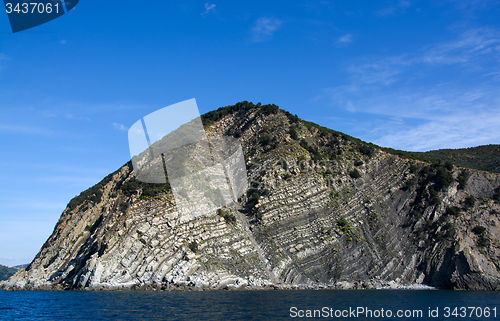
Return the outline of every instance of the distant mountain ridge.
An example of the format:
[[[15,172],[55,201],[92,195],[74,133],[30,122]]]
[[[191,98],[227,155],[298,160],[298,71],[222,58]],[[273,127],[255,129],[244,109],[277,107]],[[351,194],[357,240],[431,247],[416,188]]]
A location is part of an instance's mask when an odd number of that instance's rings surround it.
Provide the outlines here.
[[[11,276],[15,274],[18,270],[17,268],[10,267],[2,265],[0,265],[0,281],[8,280]]]
[[[442,149],[418,153],[432,160],[450,161],[453,165],[496,173],[500,173],[500,145],[496,144],[491,144],[489,145],[484,145],[470,148],[452,149]]]
[[[431,161],[427,155],[378,147],[342,133],[305,121],[275,106],[242,102],[203,114],[202,119],[208,136],[232,136],[239,139],[245,159],[248,181],[247,191],[237,202],[202,216],[179,216],[170,184],[143,184],[136,179],[130,162],[71,200],[56,225],[53,232],[29,266],[0,284],[0,288],[10,290],[77,289],[166,289],[283,288],[378,288],[419,285],[453,289],[500,290],[500,174],[460,168],[447,161]]]

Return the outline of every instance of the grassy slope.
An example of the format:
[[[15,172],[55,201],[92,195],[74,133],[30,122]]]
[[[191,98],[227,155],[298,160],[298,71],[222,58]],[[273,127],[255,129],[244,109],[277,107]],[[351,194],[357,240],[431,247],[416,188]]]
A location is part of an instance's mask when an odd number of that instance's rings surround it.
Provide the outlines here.
[[[7,280],[11,276],[17,272],[18,270],[14,268],[9,268],[5,266],[0,265],[0,281]]]
[[[461,149],[444,149],[419,153],[417,153],[433,160],[449,161],[455,165],[463,167],[498,173],[500,173],[500,145],[487,145]]]

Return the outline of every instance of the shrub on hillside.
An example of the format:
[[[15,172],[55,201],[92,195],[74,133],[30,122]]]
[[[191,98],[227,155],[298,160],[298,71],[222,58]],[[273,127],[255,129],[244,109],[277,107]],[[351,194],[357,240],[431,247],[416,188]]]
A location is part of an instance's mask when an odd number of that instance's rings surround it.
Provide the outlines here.
[[[361,177],[361,175],[357,169],[356,168],[352,170],[349,174],[352,178],[356,179]]]

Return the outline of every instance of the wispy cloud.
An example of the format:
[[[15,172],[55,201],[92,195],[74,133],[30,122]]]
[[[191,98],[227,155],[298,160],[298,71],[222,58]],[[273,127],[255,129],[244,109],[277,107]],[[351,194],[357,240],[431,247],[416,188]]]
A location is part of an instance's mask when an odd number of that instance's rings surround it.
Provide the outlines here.
[[[20,126],[16,125],[0,124],[0,132],[11,134],[37,135],[48,136],[52,137],[54,136],[58,136],[62,135],[62,133],[47,129],[36,127]]]
[[[414,127],[410,126],[405,122],[399,126],[387,129],[385,135],[377,139],[377,143],[383,146],[396,146],[401,149],[416,151],[422,151],[433,150],[443,148],[459,148],[468,147],[500,142],[500,134],[498,131],[500,124],[500,116],[497,109],[497,114],[481,111],[480,113],[463,111],[455,112],[447,116],[437,117]]]
[[[211,12],[215,11],[216,4],[215,6],[215,4],[211,4],[207,3],[204,6],[205,10],[201,15],[205,16],[206,15],[210,13]]]
[[[500,35],[499,31],[486,28],[468,30],[462,34],[459,40],[441,44],[428,48],[424,53],[422,58],[423,62],[446,64],[455,64],[459,63],[463,64],[471,62],[476,62],[480,59],[486,59],[498,62],[500,61]]]
[[[257,42],[261,42],[265,41],[270,40],[275,32],[281,28],[282,22],[281,20],[272,18],[264,17],[260,17],[252,28],[251,30],[252,36],[252,41]]]
[[[338,38],[335,44],[340,45],[344,45],[353,41],[353,37],[352,34],[346,34]]]
[[[64,39],[60,41],[60,44],[63,45],[67,43],[67,40]]]
[[[404,12],[407,8],[411,6],[410,2],[406,0],[398,0],[396,4],[390,6],[385,8],[378,11],[377,14],[381,16],[393,15],[398,14]]]
[[[354,63],[350,64],[347,68],[353,84],[375,84],[387,86],[399,80],[398,75],[402,74],[417,66],[425,68],[433,68],[437,65],[453,65],[463,71],[468,70],[482,73],[484,77],[491,76],[495,77],[500,71],[500,34],[498,30],[483,28],[470,30],[462,33],[459,39],[426,47],[415,53],[384,57],[366,57],[358,60]],[[429,69],[429,73],[433,70]]]
[[[477,10],[481,10],[486,9],[492,6],[492,5],[496,5],[500,3],[500,1],[498,0],[446,0],[449,2],[455,3],[457,8],[461,10],[464,10],[472,12]]]
[[[397,80],[397,76],[403,72],[405,68],[413,63],[412,59],[404,55],[396,56],[377,59],[363,59],[349,66],[348,70],[352,78],[354,84],[379,84],[387,86],[393,83]]]
[[[0,70],[1,72],[4,67],[3,66],[5,61],[10,60],[10,57],[8,55],[0,53]]]
[[[122,124],[116,123],[112,123],[113,128],[120,131],[128,131],[128,128]]]
[[[0,260],[13,260],[13,258],[11,257],[6,257],[0,256]]]
[[[77,116],[74,115],[70,113],[67,113],[66,116],[67,119],[77,120],[81,120],[90,122],[91,120],[91,119],[87,117]]]
[[[351,113],[361,113],[377,120],[356,128],[363,139],[369,140],[381,145],[409,150],[423,150],[453,147],[463,147],[500,142],[500,132],[495,128],[500,128],[500,93],[498,89],[500,70],[500,39],[498,31],[490,29],[475,29],[463,33],[456,40],[428,46],[414,53],[383,57],[366,57],[353,61],[346,69],[349,81],[345,84],[336,87],[324,89],[322,94],[314,99],[329,99],[332,105]]]

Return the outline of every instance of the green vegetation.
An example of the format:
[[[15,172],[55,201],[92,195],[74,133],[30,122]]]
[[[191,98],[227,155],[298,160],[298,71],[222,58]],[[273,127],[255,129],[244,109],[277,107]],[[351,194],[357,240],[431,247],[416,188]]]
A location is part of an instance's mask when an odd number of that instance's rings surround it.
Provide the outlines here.
[[[295,140],[299,139],[298,138],[298,133],[297,135],[296,127],[294,126],[290,126],[289,133],[291,138]]]
[[[278,164],[282,166],[282,167],[286,172],[288,169],[288,165],[286,161],[287,160],[282,159],[280,160],[279,160]]]
[[[201,116],[204,125],[207,126],[219,120],[227,115],[239,112],[246,112],[253,109],[259,109],[256,115],[268,115],[275,114],[281,111],[289,120],[292,125],[289,129],[290,138],[298,140],[297,128],[295,124],[301,123],[311,131],[318,130],[321,138],[327,135],[335,137],[354,143],[357,149],[361,154],[371,157],[374,153],[376,149],[380,149],[388,153],[410,159],[422,161],[429,163],[435,163],[441,161],[445,162],[444,166],[448,171],[452,170],[453,165],[463,167],[500,173],[500,145],[489,145],[463,149],[446,149],[424,152],[416,152],[397,150],[390,148],[381,147],[371,143],[367,143],[348,135],[319,125],[314,123],[302,120],[297,115],[293,115],[287,111],[282,110],[277,106],[273,104],[267,105],[254,104],[247,101],[243,101],[234,105],[223,107],[205,114]],[[242,132],[252,122],[253,118],[247,120]],[[241,133],[241,131],[233,134],[238,138]],[[460,187],[465,186],[461,183]],[[336,145],[330,143],[331,146]]]
[[[428,157],[423,153],[406,151],[398,150],[391,148],[382,147],[381,149],[386,152],[395,155],[400,156],[404,158],[417,160],[429,163],[433,163],[433,159],[432,159]]]
[[[198,250],[198,243],[196,241],[192,241],[192,242],[188,244],[189,249],[193,252],[196,253]]]
[[[489,240],[485,232],[486,232],[486,228],[478,225],[479,226],[475,226],[472,230],[473,233],[479,236],[477,241],[476,244],[480,247],[485,247],[489,246]]]
[[[230,114],[241,111],[246,111],[252,109],[257,106],[252,103],[247,101],[243,101],[231,106],[221,107],[216,110],[211,111],[201,115],[201,118],[204,126],[208,126],[217,121]]]
[[[351,227],[347,220],[344,218],[342,218],[338,220],[337,225],[344,233],[348,233],[351,229]]]
[[[228,223],[232,223],[236,222],[236,217],[228,210],[222,209],[218,209],[217,212],[218,215],[224,218],[225,222]]]
[[[314,161],[321,159],[321,155],[317,147],[311,146],[308,143],[305,139],[302,139],[300,142],[300,146],[307,150],[311,155]]]
[[[454,180],[452,175],[449,171],[446,166],[444,167],[438,167],[436,171],[437,181],[439,188],[443,190],[444,189],[448,188]]]
[[[416,184],[418,180],[417,177],[412,177],[414,178],[408,179],[405,183],[404,190],[406,190],[406,191],[410,189]]]
[[[122,212],[126,212],[127,208],[128,210],[129,204],[126,202],[121,202],[118,206],[119,211]]]
[[[468,207],[474,207],[474,206],[476,202],[476,198],[472,195],[470,195],[466,197],[464,201],[464,205]]]
[[[0,265],[0,281],[8,280],[8,279],[18,271],[18,269],[4,266],[2,265]]]
[[[500,145],[486,145],[477,147],[458,149],[444,149],[419,153],[418,154],[435,161],[447,161],[454,165],[462,167],[500,173]]]
[[[260,137],[259,141],[262,146],[266,146],[270,144],[271,140],[270,136],[268,134],[264,134]]]
[[[101,201],[102,195],[102,190],[105,185],[110,182],[113,176],[117,171],[108,175],[105,178],[95,185],[86,190],[82,192],[77,196],[71,199],[67,206],[68,210],[72,210],[81,205],[85,204],[81,210],[86,210],[89,204],[97,204]]]
[[[444,167],[449,171],[453,170],[453,164],[448,160],[446,161],[445,162]]]
[[[477,244],[479,247],[488,247],[490,243],[489,244],[489,239],[484,235],[480,235],[478,239]]]
[[[496,189],[494,194],[492,198],[492,199],[498,202],[500,202],[500,187]]]
[[[357,179],[357,178],[361,177],[361,175],[357,169],[355,168],[352,170],[351,170],[349,174],[352,178]]]
[[[137,193],[140,189],[142,192],[140,199],[152,198],[160,195],[169,193],[171,191],[171,187],[169,183],[163,184],[159,184],[145,183],[138,180],[134,177],[133,177],[121,185],[118,189],[126,196],[130,196]]]
[[[460,208],[456,206],[451,206],[453,207],[448,207],[446,211],[447,214],[449,215],[458,216],[460,214],[461,210]]]
[[[470,176],[470,175],[469,171],[463,169],[457,178],[457,179],[459,183],[458,187],[459,191],[461,189],[465,189],[466,185],[467,187],[467,182]]]
[[[481,235],[485,233],[486,229],[485,227],[481,226],[477,225],[479,226],[475,226],[472,230],[476,235]]]
[[[371,143],[367,143],[343,133],[303,120],[273,104],[264,105],[243,101],[234,105],[219,108],[201,116],[204,126],[208,126],[229,115],[247,116],[238,118],[237,127],[232,134],[238,137],[254,124],[257,117],[279,114],[286,117],[289,121],[288,131],[292,139],[299,140],[299,130],[308,136],[304,129],[314,134],[313,139],[308,138],[300,140],[300,145],[309,152],[312,161],[317,162],[322,159],[334,159],[350,151],[360,154],[355,155],[355,166],[361,166],[363,161],[360,156],[372,157],[378,149],[403,157],[428,162],[429,166],[414,164],[410,164],[410,172],[416,176],[406,182],[405,189],[415,188],[417,192],[415,212],[427,205],[440,203],[436,193],[449,187],[454,181],[451,171],[454,165],[496,172],[500,173],[500,145],[491,145],[465,149],[453,150],[449,149],[425,152],[409,152],[380,147]],[[170,184],[153,184],[143,183],[133,178],[119,184],[118,189],[110,192],[113,197],[119,197],[117,209],[123,212],[127,210],[128,205],[119,195],[130,196],[140,194],[142,199],[157,198],[171,191]],[[111,180],[116,172],[107,176],[100,182],[72,199],[68,205],[68,209],[72,210],[78,207],[83,211],[93,204],[97,204],[101,201],[104,186]],[[280,117],[280,127],[269,123],[263,126],[263,132],[259,139],[260,146],[278,148],[280,143],[271,128],[286,128],[287,124]],[[470,173],[464,169],[457,178],[459,189],[465,189]],[[262,194],[256,192],[249,195],[248,205],[254,206]],[[348,174],[354,179],[361,177],[360,172],[355,168]],[[491,198],[500,203],[500,189]],[[281,160],[282,167],[288,172],[288,165],[285,160]],[[287,173],[283,177],[288,180],[291,175]],[[127,165],[131,169],[132,165],[129,161]],[[300,166],[306,166],[305,162],[301,162]]]
[[[260,194],[257,192],[253,192],[250,197],[251,202],[256,203],[254,204],[258,203],[258,202],[260,198]]]
[[[359,151],[363,154],[369,157],[372,157],[374,153],[375,150],[374,145],[368,144],[364,144],[359,147]]]

